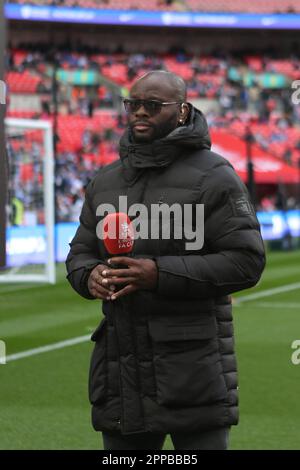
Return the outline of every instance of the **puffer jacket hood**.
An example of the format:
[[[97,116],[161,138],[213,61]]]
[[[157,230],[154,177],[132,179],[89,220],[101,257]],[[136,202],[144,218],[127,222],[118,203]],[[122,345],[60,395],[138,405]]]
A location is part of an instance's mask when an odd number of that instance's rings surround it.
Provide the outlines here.
[[[174,160],[188,151],[206,149],[211,149],[211,143],[207,122],[202,112],[190,104],[190,114],[186,125],[178,127],[165,137],[154,141],[150,143],[133,143],[130,132],[128,128],[121,138],[119,152],[124,169],[135,168],[141,169],[155,167],[166,167]]]

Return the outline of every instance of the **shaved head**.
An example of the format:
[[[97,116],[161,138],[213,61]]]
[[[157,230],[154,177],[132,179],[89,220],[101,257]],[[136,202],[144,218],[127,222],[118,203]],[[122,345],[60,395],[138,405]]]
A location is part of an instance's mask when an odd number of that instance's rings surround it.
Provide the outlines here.
[[[132,88],[132,92],[138,83],[142,81],[147,80],[147,82],[152,82],[156,83],[158,82],[163,85],[172,89],[174,94],[174,100],[182,101],[182,102],[186,101],[187,93],[186,85],[183,79],[178,75],[174,73],[162,70],[155,71],[151,71],[143,75],[143,76],[136,80]]]

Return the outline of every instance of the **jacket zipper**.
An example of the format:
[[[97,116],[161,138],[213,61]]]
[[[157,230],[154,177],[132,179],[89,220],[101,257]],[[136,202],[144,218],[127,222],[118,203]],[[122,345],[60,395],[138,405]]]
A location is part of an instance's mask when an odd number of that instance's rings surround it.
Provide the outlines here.
[[[136,374],[137,380],[139,399],[140,404],[140,408],[143,424],[143,428],[145,431],[145,420],[144,409],[142,401],[142,396],[141,381],[139,368],[139,364],[137,358],[137,345],[134,324],[131,313],[130,314],[131,328],[133,340],[134,352],[136,370]],[[128,303],[130,302],[131,304],[131,298]]]
[[[112,318],[115,331],[116,342],[119,360],[118,362],[119,368],[119,376],[120,396],[121,416],[120,418],[116,418],[117,424],[121,426],[121,422],[123,421],[124,423],[123,416],[124,403],[123,400],[123,393],[121,377],[121,373],[120,354],[120,350],[118,338],[118,334],[117,323],[115,317],[115,308],[113,308],[113,313]]]
[[[137,358],[137,346],[136,337],[133,319],[131,313],[129,312],[130,315],[131,329],[133,341],[134,353],[136,372],[137,381],[139,398],[140,405],[140,409],[143,422],[143,428],[145,431],[145,420],[144,409],[142,401],[142,396],[141,381],[138,361]],[[142,203],[144,200],[144,196],[149,182],[150,176],[149,172],[146,178],[146,179],[146,180],[144,184],[139,202]],[[135,253],[135,245],[133,245],[132,257]],[[126,308],[126,304],[125,301],[122,305],[123,308]]]

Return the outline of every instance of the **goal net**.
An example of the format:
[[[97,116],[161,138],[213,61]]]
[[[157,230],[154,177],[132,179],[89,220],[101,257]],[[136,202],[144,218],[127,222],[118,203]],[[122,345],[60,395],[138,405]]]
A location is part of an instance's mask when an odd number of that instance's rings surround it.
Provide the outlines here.
[[[17,282],[44,282],[55,283],[55,262],[54,229],[55,212],[54,203],[54,169],[52,124],[47,121],[7,118],[5,122],[8,165],[8,180],[6,240],[6,266],[0,270],[0,283]]]

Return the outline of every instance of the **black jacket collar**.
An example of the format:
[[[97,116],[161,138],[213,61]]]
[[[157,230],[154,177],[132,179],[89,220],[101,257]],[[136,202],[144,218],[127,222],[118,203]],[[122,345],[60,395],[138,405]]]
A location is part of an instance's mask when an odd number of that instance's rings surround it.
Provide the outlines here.
[[[168,166],[172,161],[188,152],[199,149],[211,149],[211,143],[206,120],[202,112],[190,105],[191,109],[190,116],[186,125],[177,128],[165,137],[154,141],[148,144],[134,143],[131,138],[129,130],[127,128],[120,141],[119,152],[124,171],[124,175],[127,180],[136,180],[142,170],[149,168],[160,168]]]

